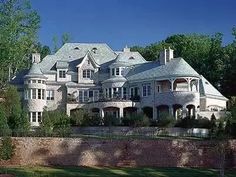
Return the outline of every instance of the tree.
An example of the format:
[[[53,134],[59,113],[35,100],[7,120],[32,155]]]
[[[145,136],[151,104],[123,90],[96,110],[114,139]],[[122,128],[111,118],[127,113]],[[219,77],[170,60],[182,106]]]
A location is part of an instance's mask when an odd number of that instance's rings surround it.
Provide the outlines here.
[[[14,86],[8,86],[5,91],[4,96],[5,101],[3,103],[7,119],[8,119],[8,123],[10,128],[12,129],[16,129],[20,127],[20,122],[22,111],[21,105],[20,96],[17,90]]]
[[[10,79],[10,74],[14,74],[20,69],[25,68],[28,66],[30,55],[32,52],[37,39],[37,33],[39,26],[40,19],[36,11],[32,10],[30,4],[29,0],[2,0],[0,4],[0,69],[0,74],[4,77],[1,81],[0,85],[5,85],[8,79]]]
[[[62,42],[62,44],[63,46],[66,42],[67,43],[71,41],[71,37],[69,33],[63,33],[61,38]]]
[[[43,121],[41,125],[40,126],[41,130],[43,131],[44,135],[48,136],[52,136],[55,132],[56,135],[63,136],[68,136],[71,132],[70,124],[70,120],[68,116],[63,112],[58,110],[52,111],[46,111],[46,109],[43,113],[42,119]]]
[[[5,113],[5,112],[2,105],[0,105],[0,136],[6,136],[4,135],[8,134],[9,128],[7,123],[7,119]]]

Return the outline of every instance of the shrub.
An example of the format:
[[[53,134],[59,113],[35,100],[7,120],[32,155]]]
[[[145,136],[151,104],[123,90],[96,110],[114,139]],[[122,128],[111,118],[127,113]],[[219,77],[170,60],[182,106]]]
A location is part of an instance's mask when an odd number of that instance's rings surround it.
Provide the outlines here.
[[[115,126],[120,125],[120,119],[114,116],[110,115],[106,115],[105,117],[104,115],[103,122],[104,126]]]
[[[96,126],[101,125],[101,117],[98,115],[92,115],[87,112],[83,111],[85,110],[79,109],[72,113],[71,118],[71,124],[75,126]]]
[[[11,159],[12,155],[13,157],[14,151],[14,144],[13,146],[12,141],[10,137],[3,137],[1,141],[0,154],[0,159],[5,160]]]
[[[157,121],[157,126],[162,127],[170,127],[174,126],[175,122],[176,122],[175,118],[171,115],[167,113],[161,113],[158,120]]]
[[[4,111],[1,105],[0,106],[0,136],[3,136],[8,135],[9,129],[7,122],[7,119]]]
[[[145,115],[143,113],[139,113],[137,114],[133,114],[123,118],[122,120],[122,124],[126,126],[131,126],[138,127],[149,126],[150,124],[149,118]]]
[[[193,117],[187,116],[187,117],[180,119],[178,119],[175,125],[175,127],[188,128],[193,128],[195,124],[195,117]]]
[[[54,111],[44,111],[42,119],[43,119],[43,123],[41,125],[41,129],[45,136],[50,136],[54,134],[60,136],[67,136],[71,133],[70,120],[70,119],[64,112],[56,110]]]

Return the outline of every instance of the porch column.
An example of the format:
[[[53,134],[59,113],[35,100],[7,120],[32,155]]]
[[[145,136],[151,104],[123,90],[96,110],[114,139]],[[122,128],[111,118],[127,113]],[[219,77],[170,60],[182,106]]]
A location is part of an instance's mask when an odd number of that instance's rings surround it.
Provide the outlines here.
[[[123,99],[123,87],[121,87],[121,99]]]
[[[174,91],[174,83],[175,79],[170,79],[171,85],[171,91]]]
[[[171,104],[169,107],[169,114],[173,116],[173,108]]]
[[[153,120],[156,120],[157,118],[157,109],[154,105],[153,110]]]
[[[104,112],[102,108],[100,110],[100,117],[103,118],[104,116]]]
[[[189,93],[191,90],[191,88],[190,84],[191,80],[190,78],[187,78],[188,88]]]
[[[123,107],[119,108],[119,117],[122,118],[123,116]]]

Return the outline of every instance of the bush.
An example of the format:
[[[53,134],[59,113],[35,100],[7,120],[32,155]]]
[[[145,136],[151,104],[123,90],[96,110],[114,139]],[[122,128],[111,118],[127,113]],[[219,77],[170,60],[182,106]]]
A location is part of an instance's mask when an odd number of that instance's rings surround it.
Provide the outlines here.
[[[110,115],[106,115],[105,117],[104,115],[103,122],[104,126],[115,126],[120,125],[120,119],[114,116]]]
[[[2,107],[2,105],[0,105],[0,136],[4,136],[9,135],[10,130],[7,123],[7,119],[4,111]]]
[[[188,128],[193,128],[195,124],[195,117],[193,117],[187,116],[187,117],[180,119],[178,119],[175,125],[175,127]]]
[[[4,160],[8,160],[11,159],[12,155],[13,157],[14,151],[14,146],[12,145],[12,141],[10,137],[3,137],[1,141],[0,154],[0,159]]]
[[[96,126],[101,125],[101,117],[98,115],[92,115],[87,112],[83,111],[85,110],[79,109],[72,113],[71,118],[71,124],[75,126]]]
[[[42,119],[43,119],[43,122],[40,127],[42,132],[44,133],[44,136],[51,136],[53,135],[64,136],[62,137],[67,136],[71,133],[70,120],[70,119],[64,112],[56,110],[54,111],[44,111]]]
[[[170,127],[174,126],[175,122],[176,122],[175,118],[171,115],[167,113],[161,113],[158,120],[157,121],[157,126],[162,127]]]
[[[137,114],[133,114],[129,116],[123,118],[122,120],[122,124],[125,126],[131,126],[138,127],[149,126],[150,124],[149,118],[145,115],[143,113],[139,113]]]

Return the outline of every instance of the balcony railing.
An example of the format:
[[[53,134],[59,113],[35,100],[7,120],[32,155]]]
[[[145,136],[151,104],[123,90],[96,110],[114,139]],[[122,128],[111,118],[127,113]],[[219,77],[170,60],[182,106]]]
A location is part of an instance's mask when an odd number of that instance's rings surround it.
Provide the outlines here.
[[[101,95],[98,97],[92,97],[84,98],[81,100],[80,101],[79,97],[72,97],[71,95],[67,95],[67,102],[70,103],[88,103],[101,102],[118,101],[128,101],[139,102],[140,100],[140,96],[138,95],[134,96],[128,95],[123,95],[123,97],[122,97],[118,95],[112,95],[112,97],[106,97],[102,95]]]

